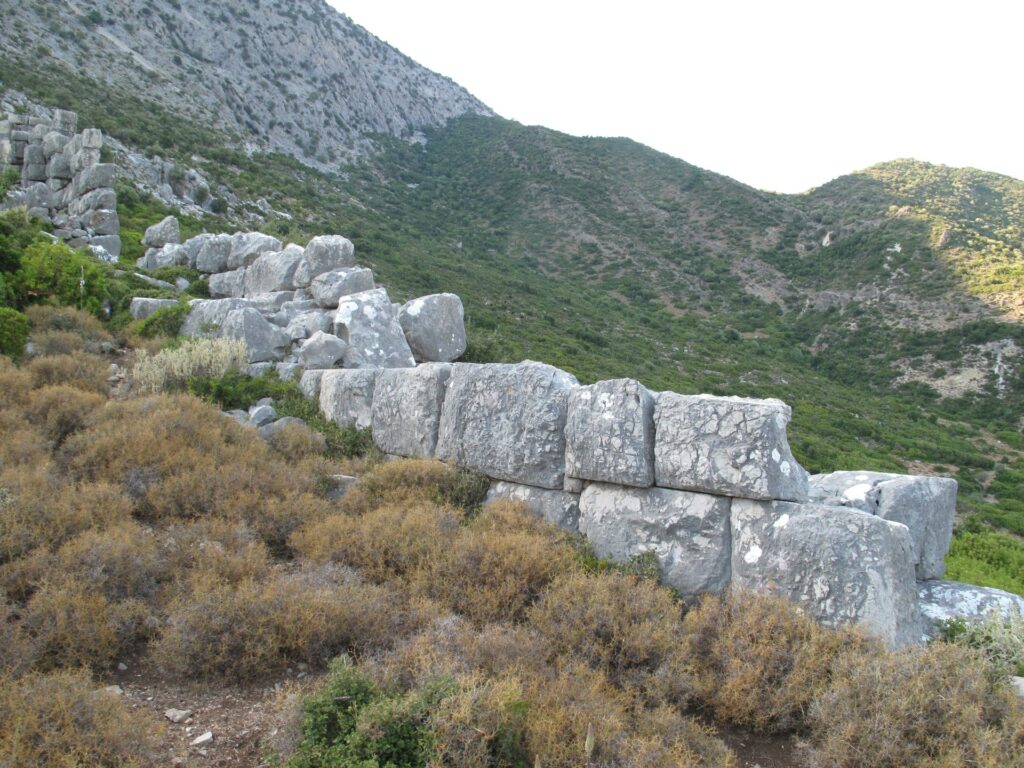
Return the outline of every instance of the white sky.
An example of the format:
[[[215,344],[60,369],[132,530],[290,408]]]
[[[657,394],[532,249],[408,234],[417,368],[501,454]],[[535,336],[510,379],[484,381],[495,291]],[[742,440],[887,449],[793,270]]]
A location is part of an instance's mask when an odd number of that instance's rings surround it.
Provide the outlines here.
[[[626,136],[687,161],[763,189],[795,193],[880,161],[904,157],[998,172],[1024,179],[1024,4],[1020,0],[924,1],[911,0],[723,1],[632,0],[626,3],[570,0],[519,0],[513,3],[454,0],[328,0],[341,12],[422,64],[452,78],[504,117],[577,135]]]

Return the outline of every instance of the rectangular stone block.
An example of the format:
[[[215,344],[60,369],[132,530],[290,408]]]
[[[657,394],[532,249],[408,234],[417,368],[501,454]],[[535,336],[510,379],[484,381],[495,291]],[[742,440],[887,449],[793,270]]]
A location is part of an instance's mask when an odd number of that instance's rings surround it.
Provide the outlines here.
[[[655,482],[658,486],[752,499],[805,501],[808,493],[808,474],[797,462],[790,450],[785,430],[792,414],[788,405],[778,400],[762,400],[704,395],[688,396],[665,391],[659,395],[655,409]]]
[[[552,489],[563,488],[565,460],[565,428],[569,393],[578,384],[574,376],[549,365],[528,361],[518,364],[455,364],[449,379],[439,432],[437,455],[442,460],[486,474],[492,478]]]
[[[351,370],[340,369],[325,371],[321,377],[320,388],[320,409],[326,418],[342,426],[353,425],[361,429],[369,428],[372,423],[374,393],[380,369],[363,369]]]
[[[945,571],[944,559],[951,543],[955,518],[958,483],[951,478],[870,472],[842,471],[810,477],[810,500],[852,507],[907,526],[913,541],[917,578],[923,580],[941,578]]]
[[[350,345],[344,356],[344,365],[348,368],[411,368],[415,366],[415,361],[397,318],[397,312],[385,289],[377,288],[342,297],[334,314],[334,334]]]
[[[800,606],[818,621],[828,626],[855,624],[894,647],[920,641],[921,629],[910,532],[905,526],[856,510],[833,506],[735,499],[732,504],[732,578],[734,587],[777,593]]]
[[[113,187],[116,178],[117,166],[112,164],[98,163],[82,170],[75,180],[75,187],[79,195],[96,189]]]
[[[579,527],[580,505],[580,494],[556,490],[538,488],[531,486],[501,481],[496,481],[491,484],[485,503],[505,499],[522,502],[530,511],[562,529],[572,532],[577,532]]]
[[[372,411],[373,440],[384,453],[416,458],[429,458],[434,456],[445,395],[445,387],[451,372],[451,364],[429,363],[413,368],[383,369],[376,381]]]
[[[649,391],[638,382],[631,379],[616,379],[574,389],[570,394],[566,430],[566,474],[572,478],[648,488],[654,483],[654,399]]]
[[[730,583],[730,499],[710,495],[659,488],[640,489],[596,483],[586,486],[581,496],[579,530],[591,543],[598,554],[623,563],[633,556],[651,552],[657,557],[664,582],[673,587],[684,597],[692,598],[704,593],[722,591]]]

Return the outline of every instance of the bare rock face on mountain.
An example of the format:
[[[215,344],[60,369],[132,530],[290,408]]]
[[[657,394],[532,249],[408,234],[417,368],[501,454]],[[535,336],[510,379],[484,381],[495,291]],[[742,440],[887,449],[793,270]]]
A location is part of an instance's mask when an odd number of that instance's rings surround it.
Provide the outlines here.
[[[50,4],[0,3],[5,18],[19,22],[0,25],[0,53],[23,55],[27,39],[45,48],[70,68],[123,89],[144,94],[165,106],[235,131],[267,149],[287,153],[315,166],[330,167],[371,152],[373,132],[413,140],[419,131],[468,112],[491,114],[488,108],[449,79],[420,66],[320,0],[122,0],[115,5],[104,3],[90,13],[73,6],[52,14]]]

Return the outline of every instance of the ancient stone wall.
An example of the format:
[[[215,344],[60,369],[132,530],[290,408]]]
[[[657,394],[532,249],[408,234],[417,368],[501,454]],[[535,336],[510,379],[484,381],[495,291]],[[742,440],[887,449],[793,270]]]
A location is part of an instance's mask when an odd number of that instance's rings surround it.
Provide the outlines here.
[[[20,185],[2,203],[5,207],[25,206],[30,214],[52,224],[55,235],[74,247],[90,246],[96,255],[108,261],[116,261],[121,251],[120,229],[114,187],[116,165],[100,162],[104,139],[100,129],[86,129],[77,133],[77,115],[73,112],[55,109],[49,116],[8,113],[0,123],[0,170],[15,169],[20,175]]]

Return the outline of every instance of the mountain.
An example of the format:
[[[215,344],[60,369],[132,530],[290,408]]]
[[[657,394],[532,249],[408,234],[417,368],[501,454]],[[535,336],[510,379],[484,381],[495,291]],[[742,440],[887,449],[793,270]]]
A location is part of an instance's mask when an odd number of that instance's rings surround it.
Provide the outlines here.
[[[0,51],[15,56],[40,52],[117,88],[143,93],[164,107],[238,134],[253,149],[283,152],[320,167],[333,166],[371,151],[373,133],[415,140],[421,129],[445,124],[448,119],[469,112],[488,115],[492,111],[455,83],[413,62],[319,0],[298,2],[211,0],[68,0],[62,3],[24,3],[2,0],[0,10],[7,21],[0,30]]]
[[[992,540],[960,536],[950,564],[955,577],[1024,590],[1024,543],[984,526],[1024,536],[1024,182],[980,171],[898,160],[850,174],[800,196],[765,193],[624,139],[579,138],[494,117],[471,96],[380,43],[318,1],[250,3],[248,17],[224,3],[139,2],[20,7],[0,34],[0,88],[17,88],[41,103],[73,109],[136,152],[159,156],[179,175],[194,171],[206,179],[225,213],[182,218],[189,231],[260,227],[296,242],[316,233],[344,232],[397,300],[437,291],[455,291],[466,302],[471,360],[537,359],[564,367],[585,381],[629,375],[656,389],[783,398],[794,406],[792,441],[797,458],[811,470],[870,469],[946,474],[960,481],[962,526]],[[122,185],[119,208],[127,254],[137,254],[140,231],[170,210],[149,197]],[[348,78],[326,102],[317,48],[304,41],[332,40],[332,70]],[[332,161],[303,153],[309,126],[324,126],[318,147],[350,162],[333,171]],[[423,101],[421,82],[440,83],[441,102]],[[253,51],[251,78],[241,57],[240,28]],[[331,127],[326,105],[354,116]],[[172,34],[191,19],[202,21],[192,35]],[[204,59],[223,56],[219,66],[181,52],[199,48]],[[135,53],[161,71],[150,75]]]

